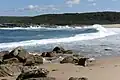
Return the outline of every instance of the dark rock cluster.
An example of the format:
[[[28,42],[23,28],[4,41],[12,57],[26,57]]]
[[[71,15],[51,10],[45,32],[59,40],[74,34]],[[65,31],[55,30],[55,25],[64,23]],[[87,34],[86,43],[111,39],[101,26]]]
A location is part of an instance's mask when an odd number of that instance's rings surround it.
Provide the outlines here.
[[[78,55],[76,56],[73,52],[72,50],[65,50],[64,48],[60,47],[55,47],[52,51],[48,52],[44,52],[40,55],[35,55],[29,54],[26,50],[21,47],[18,47],[14,49],[10,52],[8,51],[4,51],[0,52],[0,77],[5,77],[9,76],[13,77],[14,76],[18,76],[16,80],[56,80],[56,78],[52,77],[48,77],[49,71],[47,69],[43,68],[35,67],[42,64],[44,64],[45,61],[51,61],[49,62],[56,61],[58,60],[58,63],[64,64],[65,63],[69,63],[76,64],[82,66],[86,66],[86,63],[89,58],[87,58],[83,56]],[[81,78],[73,78],[73,77],[68,80],[89,80],[86,78],[87,79]]]

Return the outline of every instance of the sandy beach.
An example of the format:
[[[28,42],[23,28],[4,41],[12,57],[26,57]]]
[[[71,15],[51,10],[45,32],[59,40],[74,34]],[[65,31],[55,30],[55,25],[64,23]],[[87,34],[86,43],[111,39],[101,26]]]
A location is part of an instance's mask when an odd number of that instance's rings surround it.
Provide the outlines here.
[[[68,80],[68,78],[73,77],[87,77],[88,79],[89,80],[119,80],[120,76],[119,77],[120,71],[119,73],[120,67],[120,57],[111,57],[111,58],[96,60],[96,63],[95,61],[94,65],[86,67],[82,67],[77,65],[69,64],[49,64],[41,66],[41,67],[46,68],[47,68],[50,72],[51,70],[50,75],[48,76],[56,77],[56,80]],[[53,70],[55,69],[57,71],[52,71]]]
[[[106,24],[101,26],[104,26],[102,27],[109,28],[120,28],[120,24]]]
[[[84,67],[78,65],[70,64],[57,64],[59,63],[53,64],[46,64],[40,65],[40,68],[45,68],[49,70],[50,72],[48,76],[51,77],[55,77],[56,79],[57,80],[67,80],[71,77],[85,77],[89,79],[87,80],[119,80],[120,76],[119,77],[120,71],[119,72],[120,68],[120,57],[108,57],[110,58],[96,60],[96,62],[94,62],[94,64],[90,66]],[[2,77],[1,80],[4,79],[11,80],[15,80],[14,76],[13,78],[11,77]]]
[[[41,64],[37,67],[42,68],[44,68],[48,70],[49,72],[48,77],[55,77],[56,79],[57,80],[69,80],[70,77],[76,77],[80,78],[81,77],[85,77],[89,79],[87,80],[119,80],[120,76],[119,77],[120,71],[119,73],[120,67],[120,56],[119,58],[120,52],[119,54],[120,50],[119,51],[120,46],[119,43],[120,37],[119,33],[118,35],[115,35],[109,36],[105,38],[99,38],[94,40],[84,41],[80,41],[82,42],[78,45],[76,45],[76,44],[80,43],[75,42],[72,44],[71,43],[68,45],[66,46],[69,46],[68,48],[64,46],[66,48],[64,49],[69,49],[74,51],[75,50],[80,50],[80,53],[91,57],[95,57],[96,60],[93,62],[91,62],[88,66],[82,67],[84,66],[77,65],[70,63],[61,64],[59,63],[47,63]],[[109,25],[101,25],[106,28],[116,28],[115,30],[115,32],[117,28],[120,28],[120,24],[113,24]],[[4,79],[11,80],[16,80],[16,79],[18,75],[17,76],[9,77],[0,77],[0,80],[6,80]],[[69,48],[71,46],[75,46],[71,48]],[[72,45],[74,44],[77,46]],[[120,30],[116,31],[119,32],[119,31]],[[111,29],[113,30],[115,29]]]

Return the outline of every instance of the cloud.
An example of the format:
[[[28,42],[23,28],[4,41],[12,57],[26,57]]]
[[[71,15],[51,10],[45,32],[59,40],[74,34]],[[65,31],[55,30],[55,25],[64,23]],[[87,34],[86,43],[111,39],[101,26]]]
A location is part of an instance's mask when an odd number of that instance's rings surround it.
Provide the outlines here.
[[[114,2],[118,0],[112,0]]]
[[[29,5],[23,8],[20,8],[8,10],[3,11],[6,12],[24,12],[28,11],[39,12],[50,12],[59,10],[59,7],[54,5],[42,5],[44,6],[36,5]]]
[[[88,2],[94,2],[96,0],[88,0]]]
[[[68,4],[68,6],[72,7],[72,5],[77,4],[81,3],[80,2],[80,0],[66,0],[66,4]]]
[[[98,5],[96,3],[92,3],[93,7],[94,6]]]
[[[29,5],[26,7],[21,9],[23,9],[23,10],[36,11],[40,11],[53,10],[51,11],[60,10],[54,5],[46,5],[42,6],[36,5]]]
[[[88,5],[92,6],[96,6],[97,5],[96,0],[89,0],[87,1],[91,3]]]

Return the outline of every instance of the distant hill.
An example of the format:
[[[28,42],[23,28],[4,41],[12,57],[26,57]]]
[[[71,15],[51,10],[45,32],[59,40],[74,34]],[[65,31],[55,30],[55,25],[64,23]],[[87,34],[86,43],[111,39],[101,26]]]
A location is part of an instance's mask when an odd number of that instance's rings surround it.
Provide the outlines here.
[[[56,14],[49,14],[41,15],[30,17],[22,17],[12,16],[14,17],[10,16],[12,17],[8,16],[1,16],[0,19],[0,24],[7,23],[24,24],[22,25],[27,24],[37,24],[41,25],[39,24],[55,25],[84,25],[99,24],[116,24],[114,23],[120,24],[120,12],[90,12],[88,13],[72,13]]]

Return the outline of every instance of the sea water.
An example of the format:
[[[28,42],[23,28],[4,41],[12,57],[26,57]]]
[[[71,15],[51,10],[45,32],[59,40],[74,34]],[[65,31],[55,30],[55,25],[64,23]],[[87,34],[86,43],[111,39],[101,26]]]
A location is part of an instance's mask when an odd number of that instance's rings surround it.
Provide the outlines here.
[[[49,26],[52,28],[40,27],[33,27],[21,28],[17,27],[11,28],[0,28],[0,49],[1,51],[6,50],[11,50],[16,47],[21,46],[28,50],[28,51],[39,52],[48,51],[52,50],[55,46],[61,46],[67,49],[71,49],[75,52],[78,53],[82,53],[89,56],[98,56],[109,55],[113,55],[114,51],[117,51],[116,54],[119,54],[118,48],[120,47],[119,44],[120,40],[119,36],[120,30],[119,28],[105,28],[100,25],[96,24],[98,25],[86,26],[82,27],[78,26],[71,27],[67,26],[59,26],[55,27]],[[109,48],[109,51],[104,51],[105,48]],[[115,47],[117,44],[117,48]],[[110,49],[112,49],[111,51],[110,53]]]

